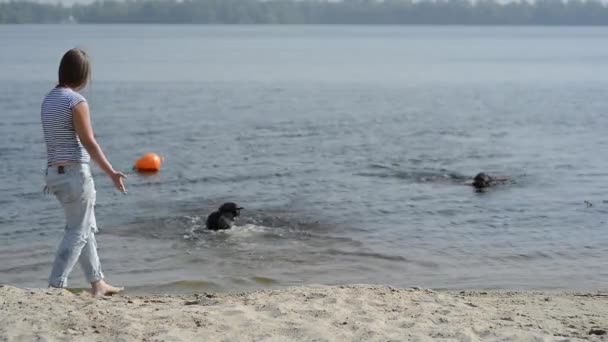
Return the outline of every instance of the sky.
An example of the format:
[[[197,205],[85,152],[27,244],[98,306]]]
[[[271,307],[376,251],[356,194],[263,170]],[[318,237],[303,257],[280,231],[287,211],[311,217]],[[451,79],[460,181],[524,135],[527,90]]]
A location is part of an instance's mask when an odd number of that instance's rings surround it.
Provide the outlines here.
[[[94,0],[32,0],[37,2],[46,3],[61,3],[65,5],[71,5],[75,3],[83,4],[87,4],[96,1]],[[518,0],[498,0],[498,2],[505,2],[516,1]],[[15,1],[33,1],[31,0],[12,0]],[[603,2],[608,4],[608,0],[600,0]],[[0,2],[6,1],[8,0],[0,0]]]

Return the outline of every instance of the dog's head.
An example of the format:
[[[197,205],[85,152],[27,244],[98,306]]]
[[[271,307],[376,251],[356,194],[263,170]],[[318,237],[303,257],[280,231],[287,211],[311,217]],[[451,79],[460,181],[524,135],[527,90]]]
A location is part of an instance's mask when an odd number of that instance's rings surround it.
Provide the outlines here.
[[[227,202],[223,204],[222,204],[218,210],[220,214],[234,218],[238,217],[240,215],[240,211],[244,208],[238,206],[236,203],[231,202]]]
[[[484,188],[490,186],[492,181],[492,178],[486,174],[482,172],[476,175],[473,180],[473,186],[477,188]]]

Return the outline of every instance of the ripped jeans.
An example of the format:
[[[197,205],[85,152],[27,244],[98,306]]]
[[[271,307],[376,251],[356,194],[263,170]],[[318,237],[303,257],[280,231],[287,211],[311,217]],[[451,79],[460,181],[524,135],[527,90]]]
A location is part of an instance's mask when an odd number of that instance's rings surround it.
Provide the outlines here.
[[[49,166],[46,173],[46,181],[49,192],[55,195],[64,209],[66,220],[65,232],[56,254],[48,284],[52,287],[62,288],[67,287],[67,278],[78,260],[89,283],[96,282],[104,279],[98,255],[95,235],[97,228],[94,210],[96,195],[95,187],[89,164],[74,164],[65,166]]]

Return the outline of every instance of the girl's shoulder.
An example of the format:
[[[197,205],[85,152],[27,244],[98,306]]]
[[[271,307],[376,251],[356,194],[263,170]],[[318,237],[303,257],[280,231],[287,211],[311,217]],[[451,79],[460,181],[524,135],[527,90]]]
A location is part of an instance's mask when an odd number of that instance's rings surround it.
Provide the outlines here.
[[[65,87],[55,87],[47,93],[45,97],[45,101],[54,101],[52,102],[59,101],[65,103],[67,102],[69,108],[72,109],[77,105],[82,102],[86,102],[86,98],[78,92],[72,89]]]

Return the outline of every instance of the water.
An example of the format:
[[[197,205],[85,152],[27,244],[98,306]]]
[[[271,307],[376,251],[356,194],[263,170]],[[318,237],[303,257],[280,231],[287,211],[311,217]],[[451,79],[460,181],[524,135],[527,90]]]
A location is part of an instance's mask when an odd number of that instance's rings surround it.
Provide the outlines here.
[[[602,288],[608,283],[608,231],[606,227],[608,180],[607,146],[608,28],[322,27],[96,26],[0,26],[0,109],[0,282],[21,286],[44,286],[63,223],[62,211],[54,198],[42,195],[45,154],[38,109],[43,95],[52,87],[60,54],[74,46],[86,47],[94,58],[94,81],[87,94],[98,139],[115,166],[127,171],[141,154],[152,150],[165,156],[167,165],[159,175],[148,176],[129,174],[127,197],[113,192],[108,179],[97,170],[99,238],[103,266],[110,280],[140,291],[187,292],[205,289],[235,289],[306,284],[372,283],[441,288]],[[209,212],[228,199],[246,207],[237,229],[216,233],[198,231]],[[479,171],[512,177],[514,183],[479,194],[462,182]],[[73,287],[85,285],[79,269],[71,277]]]

